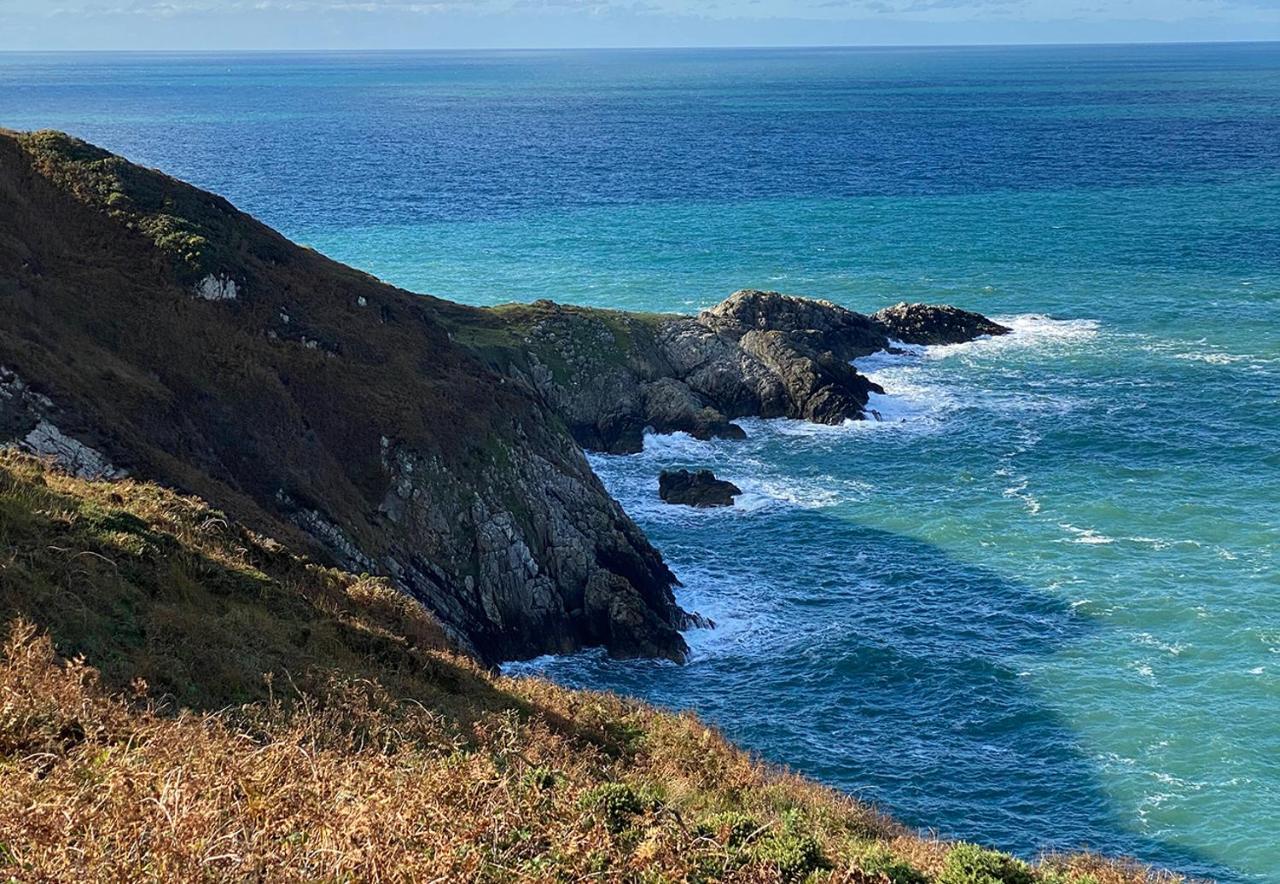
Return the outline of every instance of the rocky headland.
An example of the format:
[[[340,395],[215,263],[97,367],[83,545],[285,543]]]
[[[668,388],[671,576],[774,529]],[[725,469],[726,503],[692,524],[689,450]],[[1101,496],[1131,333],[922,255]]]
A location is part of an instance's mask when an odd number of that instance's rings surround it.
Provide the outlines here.
[[[595,476],[581,450],[640,451],[644,430],[730,438],[743,436],[737,417],[788,417],[826,423],[862,418],[873,384],[849,363],[894,343],[952,343],[1008,330],[976,314],[945,307],[899,305],[868,317],[833,304],[769,292],[742,291],[696,316],[651,315],[563,306],[548,302],[481,309],[402,291],[299,247],[217,197],[59,133],[0,135],[0,440],[52,458],[84,478],[135,476],[197,495],[249,525],[355,573],[378,574],[428,607],[460,649],[489,663],[601,645],[617,656],[685,657],[682,629],[697,621],[674,601],[675,575]]]
[[[530,384],[564,419],[574,438],[586,448],[615,454],[641,451],[644,431],[688,433],[696,438],[741,438],[745,433],[733,420],[744,417],[785,417],[829,424],[865,418],[869,392],[885,392],[851,365],[852,360],[901,344],[957,343],[1010,331],[978,314],[943,306],[901,304],[867,316],[827,302],[773,292],[742,290],[695,316],[639,314],[562,305],[547,301],[482,310],[459,308],[447,311],[458,338],[474,345],[497,369]]]

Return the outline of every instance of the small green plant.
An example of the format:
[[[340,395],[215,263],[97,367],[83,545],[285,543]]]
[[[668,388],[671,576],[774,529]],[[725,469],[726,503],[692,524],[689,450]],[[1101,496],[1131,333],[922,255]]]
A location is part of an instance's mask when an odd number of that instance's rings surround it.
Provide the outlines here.
[[[602,784],[589,790],[582,796],[581,803],[583,807],[600,815],[610,831],[617,833],[626,829],[630,824],[633,817],[643,812],[645,808],[644,802],[628,784],[614,782]]]
[[[709,816],[700,821],[695,828],[696,833],[701,836],[713,838],[730,848],[740,848],[760,834],[762,829],[757,820],[741,812],[729,811]]]
[[[805,880],[809,875],[828,866],[819,843],[804,827],[802,818],[793,811],[784,815],[783,831],[773,833],[761,840],[753,852],[756,859],[770,863],[777,868],[783,882],[797,882]]]
[[[525,786],[536,791],[545,792],[554,789],[558,781],[558,776],[553,769],[543,766],[536,766],[525,771],[522,777],[522,781]]]
[[[907,862],[894,854],[888,846],[880,842],[872,842],[855,846],[853,850],[853,864],[860,872],[891,884],[927,884],[927,878]]]
[[[941,872],[937,879],[938,884],[1032,884],[1035,880],[1029,865],[1007,854],[986,849],[971,843],[959,843],[948,852]]]

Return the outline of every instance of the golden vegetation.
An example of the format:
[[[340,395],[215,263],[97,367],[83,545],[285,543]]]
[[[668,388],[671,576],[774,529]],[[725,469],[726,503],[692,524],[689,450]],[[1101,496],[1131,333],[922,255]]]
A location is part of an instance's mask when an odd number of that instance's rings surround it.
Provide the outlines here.
[[[146,484],[84,482],[49,471],[35,459],[0,453],[0,617],[7,623],[0,666],[0,881],[142,880],[599,881],[842,881],[887,884],[1009,884],[1155,881],[1155,874],[1089,857],[1059,858],[1033,869],[1003,854],[924,838],[844,796],[758,763],[690,715],[665,713],[615,696],[571,691],[540,680],[497,677],[449,651],[444,634],[428,616],[381,581],[317,567],[234,525],[201,502]]]

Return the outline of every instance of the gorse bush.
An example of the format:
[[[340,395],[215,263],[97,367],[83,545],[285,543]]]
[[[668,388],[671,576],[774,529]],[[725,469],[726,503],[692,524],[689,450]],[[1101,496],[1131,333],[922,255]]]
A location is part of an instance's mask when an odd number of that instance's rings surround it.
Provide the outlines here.
[[[696,831],[700,836],[712,838],[730,848],[742,848],[767,830],[755,819],[741,812],[730,811],[711,815],[699,822]]]
[[[856,844],[853,849],[853,867],[872,879],[887,884],[927,884],[928,878],[895,853],[885,844],[878,842]]]
[[[590,790],[584,794],[581,802],[583,807],[598,813],[610,830],[614,832],[620,832],[628,827],[634,817],[646,810],[646,804],[629,785],[622,783],[604,783]]]
[[[961,843],[954,846],[948,853],[938,879],[939,884],[1033,884],[1034,878],[1031,868],[1025,863],[1007,854],[983,848],[975,844]]]
[[[753,849],[754,856],[776,867],[782,882],[802,882],[812,873],[828,867],[821,844],[808,830],[804,818],[794,807],[783,812],[781,830],[771,832],[760,840]]]

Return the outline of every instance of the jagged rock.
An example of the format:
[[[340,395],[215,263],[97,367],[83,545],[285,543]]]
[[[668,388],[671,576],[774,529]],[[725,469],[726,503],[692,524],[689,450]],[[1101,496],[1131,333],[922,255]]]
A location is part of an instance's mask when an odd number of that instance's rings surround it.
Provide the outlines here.
[[[42,419],[20,442],[20,447],[31,453],[51,458],[58,466],[77,477],[89,479],[110,479],[123,477],[124,473],[113,466],[102,453],[66,435],[56,425]]]
[[[742,494],[742,490],[732,483],[715,477],[712,471],[703,469],[693,472],[686,470],[664,470],[659,476],[659,497],[667,503],[702,508],[733,506],[735,497]]]
[[[50,459],[62,469],[81,478],[96,479],[123,478],[128,473],[116,467],[100,451],[68,435],[53,422],[58,416],[58,409],[49,398],[32,390],[13,370],[0,365],[0,445],[15,445],[24,451]]]
[[[749,331],[776,332],[786,335],[791,346],[809,353],[830,352],[837,358],[847,361],[875,352],[885,345],[884,334],[870,318],[827,301],[756,290],[742,290],[733,294],[717,305],[702,312],[697,319],[705,326],[732,337],[740,337]]]
[[[871,318],[891,338],[904,343],[919,345],[941,345],[963,343],[984,336],[1006,335],[1012,330],[979,314],[948,306],[903,303],[877,311]]]
[[[536,316],[524,341],[536,352],[539,365],[563,362],[561,376],[545,370],[536,379],[551,405],[563,414],[576,439],[587,448],[617,453],[639,451],[644,425],[658,432],[686,431],[700,438],[742,436],[733,419],[750,416],[787,417],[831,424],[862,417],[869,392],[881,390],[848,363],[889,345],[883,329],[867,317],[832,304],[771,292],[744,290],[694,317],[656,317],[646,324],[626,314],[582,310],[541,302],[526,308]],[[623,329],[625,336],[609,330],[611,325]],[[590,340],[590,347],[572,344]]]
[[[210,301],[217,301],[236,300],[238,296],[238,287],[235,281],[224,275],[209,274],[202,279],[195,289],[196,295],[202,299]]]
[[[746,435],[742,428],[731,422],[720,411],[705,405],[684,382],[671,378],[663,378],[643,387],[644,418],[646,426],[659,433],[686,432],[695,438],[705,440],[713,438],[744,439]]]

